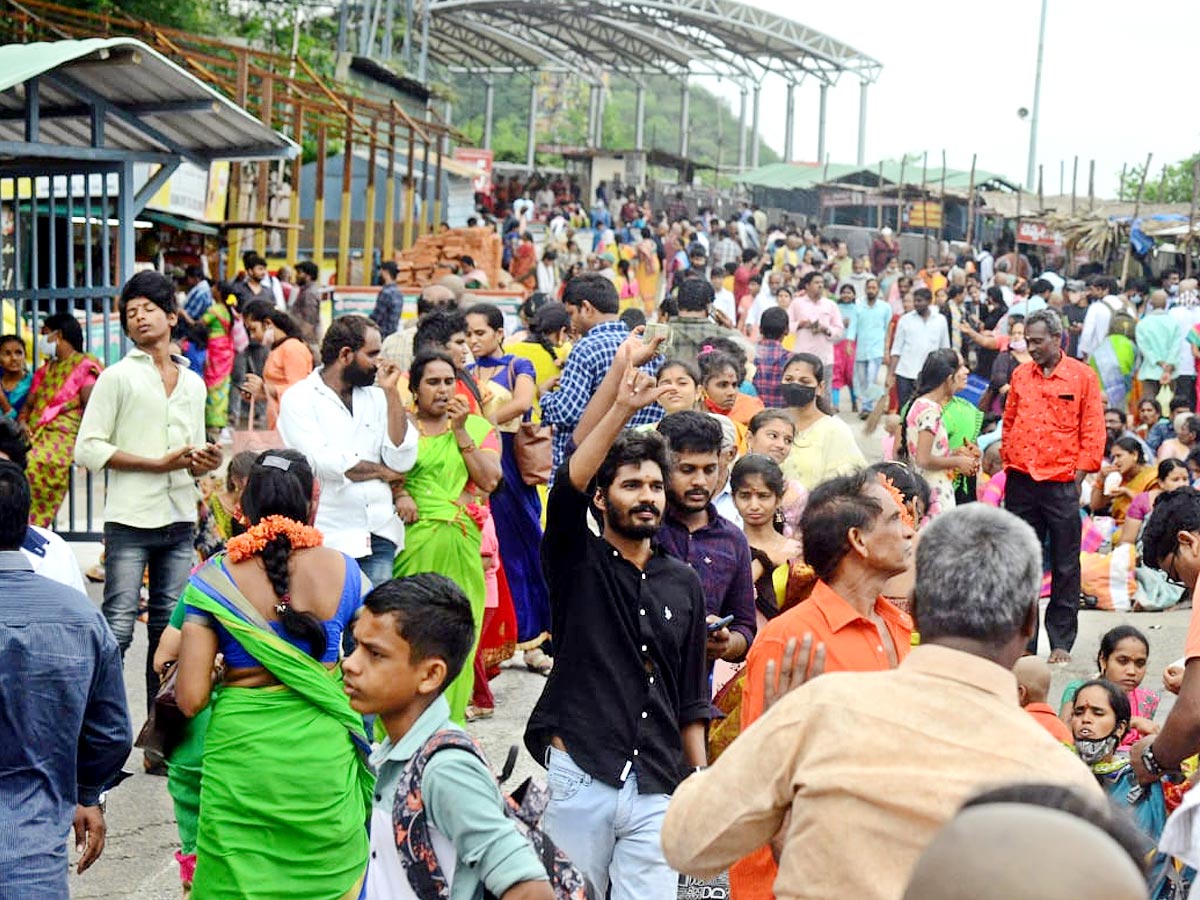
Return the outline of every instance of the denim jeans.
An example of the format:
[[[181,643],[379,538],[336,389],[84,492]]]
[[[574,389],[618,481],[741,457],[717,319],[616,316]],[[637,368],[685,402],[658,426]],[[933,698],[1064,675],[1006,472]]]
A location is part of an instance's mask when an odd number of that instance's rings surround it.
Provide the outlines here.
[[[394,577],[394,562],[397,550],[396,545],[391,541],[378,535],[371,534],[371,555],[357,559],[360,568],[373,587],[378,586]]]
[[[860,410],[864,412],[872,412],[875,402],[875,397],[878,392],[875,382],[882,363],[882,358],[857,360],[854,364],[854,393],[859,403]]]
[[[917,380],[896,375],[896,383],[898,394],[899,408],[902,413],[905,406],[915,395],[916,391]]]
[[[144,572],[149,569],[148,647],[146,669],[147,707],[152,703],[160,682],[153,669],[152,662],[160,637],[183,590],[196,559],[194,547],[194,524],[187,522],[177,522],[160,529],[145,529],[109,522],[104,525],[105,557],[105,578],[102,611],[117,641],[123,658],[132,642]]]
[[[678,876],[665,861],[660,842],[661,827],[670,797],[665,794],[638,794],[636,773],[631,772],[622,787],[615,788],[594,779],[575,764],[569,754],[550,747],[547,762],[550,799],[543,818],[544,830],[591,882],[597,897],[604,897],[611,884],[610,900],[675,900],[678,888]]]

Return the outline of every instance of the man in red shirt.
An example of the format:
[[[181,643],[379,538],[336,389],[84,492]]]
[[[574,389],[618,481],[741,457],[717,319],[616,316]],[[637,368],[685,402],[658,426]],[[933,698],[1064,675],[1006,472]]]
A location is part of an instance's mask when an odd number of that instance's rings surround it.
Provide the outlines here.
[[[1096,372],[1083,363],[1065,356],[1061,348],[1062,320],[1053,310],[1040,310],[1026,319],[1026,340],[1032,360],[1014,370],[1003,420],[1002,460],[1007,474],[1005,507],[1029,523],[1043,542],[1048,538],[1052,576],[1051,597],[1044,617],[1051,648],[1049,663],[1068,663],[1077,631],[1080,588],[1080,545],[1079,488],[1085,475],[1101,468],[1106,435],[1101,394]],[[1029,643],[1030,652],[1036,653],[1037,630]]]

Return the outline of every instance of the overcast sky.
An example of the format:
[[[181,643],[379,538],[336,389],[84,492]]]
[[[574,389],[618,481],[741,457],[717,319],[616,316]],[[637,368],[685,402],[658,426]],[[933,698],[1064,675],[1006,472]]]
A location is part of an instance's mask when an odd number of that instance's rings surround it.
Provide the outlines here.
[[[801,3],[796,0],[749,0],[752,4],[799,21],[880,60],[883,74],[868,91],[867,162],[928,150],[931,167],[938,165],[944,148],[949,168],[969,169],[972,153],[978,153],[978,167],[1024,181],[1028,156],[1029,120],[1017,118],[1018,107],[1032,108],[1040,0],[1009,0],[1003,4],[948,0]],[[1164,162],[1175,163],[1200,149],[1200,119],[1185,105],[1196,37],[1200,32],[1200,3],[1189,0],[1136,4],[1114,0],[1048,0],[1037,157],[1044,167],[1045,193],[1058,192],[1060,160],[1066,160],[1066,192],[1070,191],[1072,157],[1080,156],[1078,191],[1086,195],[1088,159],[1096,159],[1096,195],[1115,196],[1122,162],[1140,162],[1152,151],[1151,178],[1156,178]],[[827,151],[834,162],[856,162],[859,82],[849,74],[828,92]],[[809,78],[796,91],[795,158],[817,159],[818,84]],[[759,126],[766,142],[783,152],[786,89],[781,78],[771,75],[764,84]],[[737,86],[705,77],[699,82],[731,98],[737,113]]]

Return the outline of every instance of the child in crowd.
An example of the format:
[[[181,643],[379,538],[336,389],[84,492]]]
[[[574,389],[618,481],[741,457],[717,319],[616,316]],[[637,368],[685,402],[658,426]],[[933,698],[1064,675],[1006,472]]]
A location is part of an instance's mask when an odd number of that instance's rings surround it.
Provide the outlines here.
[[[789,323],[786,311],[776,307],[764,311],[760,321],[760,340],[756,349],[753,383],[759,398],[767,408],[778,408],[784,406],[781,387],[782,375],[790,354],[781,343],[788,331]]]
[[[671,389],[660,397],[659,402],[666,414],[696,409],[700,400],[700,373],[695,365],[685,360],[673,359],[664,363],[660,369],[657,378],[658,387],[669,385]]]
[[[199,506],[197,531],[195,541],[197,551],[202,561],[223,550],[226,542],[232,537],[243,532],[244,528],[239,520],[241,496],[259,453],[252,451],[243,451],[236,454],[228,463],[223,489],[220,482],[212,476],[201,483],[202,499]]]
[[[1126,750],[1142,737],[1159,732],[1159,726],[1152,721],[1160,701],[1158,693],[1140,686],[1145,676],[1149,650],[1148,640],[1142,632],[1130,625],[1120,625],[1109,630],[1102,638],[1097,658],[1098,678],[1113,683],[1125,691],[1130,711],[1129,727],[1122,736],[1119,749]],[[1078,691],[1085,680],[1079,678],[1065,686],[1060,703],[1060,718],[1070,726]]]
[[[1018,660],[1012,671],[1017,681],[1019,704],[1053,737],[1064,744],[1073,745],[1074,740],[1071,731],[1057,715],[1047,701],[1051,683],[1051,672],[1047,663],[1036,656],[1027,656]]]
[[[1085,682],[1077,688],[1072,705],[1070,722],[1076,751],[1116,806],[1128,811],[1140,831],[1156,846],[1168,818],[1162,780],[1139,786],[1127,757],[1118,754],[1119,745],[1131,731],[1131,708],[1122,687],[1103,679]],[[1186,896],[1186,884],[1195,874],[1190,868],[1178,873],[1182,886],[1175,884],[1174,864],[1170,856],[1154,851],[1148,871],[1151,900],[1158,900]]]
[[[452,900],[474,898],[485,888],[501,900],[554,900],[544,865],[504,811],[505,802],[485,762],[470,751],[453,745],[426,755],[426,745],[460,729],[452,721],[443,690],[460,672],[475,640],[471,603],[453,581],[433,572],[389,580],[367,595],[354,626],[355,651],[343,661],[344,686],[352,707],[361,714],[377,714],[388,736],[370,758],[378,774],[371,824],[371,863],[367,874],[366,897],[373,898],[400,896],[438,897],[431,872],[436,868],[452,883]],[[405,792],[408,805],[422,804],[434,857],[410,866],[397,848],[393,812],[399,790]],[[415,767],[429,757],[418,780]]]

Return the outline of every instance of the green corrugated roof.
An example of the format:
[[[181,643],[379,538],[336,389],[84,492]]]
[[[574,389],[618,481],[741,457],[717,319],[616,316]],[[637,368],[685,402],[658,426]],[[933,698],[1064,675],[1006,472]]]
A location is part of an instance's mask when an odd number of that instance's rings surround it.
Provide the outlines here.
[[[862,165],[829,162],[828,166],[814,163],[777,163],[766,165],[744,174],[739,180],[746,184],[759,187],[779,189],[810,189],[821,183],[838,181],[859,173],[878,176],[881,162]],[[882,160],[882,173],[885,183],[896,184],[900,182],[902,169],[904,182],[910,185],[919,185],[921,181],[921,160],[910,158],[903,164],[897,160]],[[946,168],[946,187],[955,190],[966,191],[970,184],[970,171]],[[979,186],[991,181],[1003,181],[1015,188],[1016,184],[997,174],[977,169],[975,173],[975,184]],[[927,185],[940,187],[942,170],[938,167],[928,169],[925,176]]]
[[[94,38],[82,40],[69,40],[23,44],[11,44],[0,46],[0,92],[54,69],[70,61],[118,46],[125,46],[138,43],[127,38],[117,38],[109,39]]]

